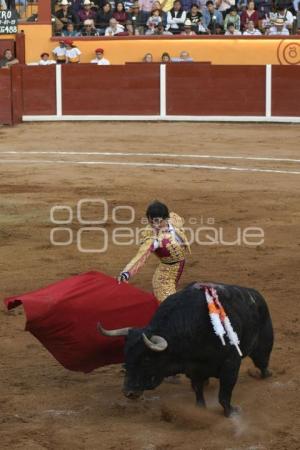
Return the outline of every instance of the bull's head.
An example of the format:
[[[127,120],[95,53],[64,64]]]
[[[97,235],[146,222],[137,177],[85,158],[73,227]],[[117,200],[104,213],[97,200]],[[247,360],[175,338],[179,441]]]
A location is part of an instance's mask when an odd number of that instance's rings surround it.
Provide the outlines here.
[[[126,372],[123,389],[124,395],[129,398],[133,399],[137,398],[142,394],[144,390],[149,390],[153,389],[159,385],[164,377],[160,369],[158,362],[159,354],[165,351],[168,347],[168,343],[165,338],[157,335],[152,335],[148,337],[143,330],[131,328],[132,327],[110,330],[106,330],[98,323],[97,328],[100,333],[106,336],[126,336],[125,353],[125,364]]]

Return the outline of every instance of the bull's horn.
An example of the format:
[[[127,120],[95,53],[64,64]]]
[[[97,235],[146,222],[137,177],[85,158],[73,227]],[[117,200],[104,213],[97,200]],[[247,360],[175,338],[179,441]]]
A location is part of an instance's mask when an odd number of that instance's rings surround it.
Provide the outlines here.
[[[127,336],[129,331],[131,328],[132,327],[123,328],[119,329],[109,330],[104,329],[100,323],[99,321],[97,324],[97,329],[99,333],[105,336]]]
[[[151,336],[151,337],[149,340],[147,337],[143,332],[143,339],[146,346],[152,350],[158,352],[165,351],[168,346],[168,342],[163,337],[156,335]]]

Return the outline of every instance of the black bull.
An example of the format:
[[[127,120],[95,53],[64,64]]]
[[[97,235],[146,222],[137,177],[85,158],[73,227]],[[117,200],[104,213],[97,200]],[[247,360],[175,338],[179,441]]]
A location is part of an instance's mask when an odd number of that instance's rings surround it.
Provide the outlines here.
[[[99,331],[110,336],[127,335],[125,346],[125,363],[126,373],[123,390],[125,395],[130,398],[137,398],[145,390],[151,390],[160,385],[164,378],[178,374],[185,374],[190,380],[199,406],[205,406],[205,400],[203,394],[203,386],[210,377],[219,378],[219,402],[223,406],[225,416],[229,416],[238,410],[231,405],[232,392],[237,380],[241,359],[235,347],[228,342],[224,346],[214,332],[210,320],[204,291],[198,283],[192,283],[182,290],[168,297],[159,307],[148,326],[143,329],[128,328],[117,330],[106,331],[98,324]],[[221,302],[240,340],[240,347],[243,357],[249,356],[264,378],[270,375],[268,368],[269,360],[273,344],[273,331],[271,319],[267,305],[261,294],[253,289],[230,285],[214,284]]]

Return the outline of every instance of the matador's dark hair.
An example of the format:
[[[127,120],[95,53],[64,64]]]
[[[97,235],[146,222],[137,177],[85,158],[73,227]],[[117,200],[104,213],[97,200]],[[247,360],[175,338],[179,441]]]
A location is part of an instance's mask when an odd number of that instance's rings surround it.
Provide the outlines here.
[[[146,215],[148,219],[152,219],[159,218],[165,219],[169,218],[169,212],[168,208],[165,204],[160,202],[156,200],[151,203],[148,207],[146,211]]]

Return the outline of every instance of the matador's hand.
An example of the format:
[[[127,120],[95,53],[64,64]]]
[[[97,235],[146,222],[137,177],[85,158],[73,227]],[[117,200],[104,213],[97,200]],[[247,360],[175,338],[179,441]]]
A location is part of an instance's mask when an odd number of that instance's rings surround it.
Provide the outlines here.
[[[128,281],[130,277],[129,273],[127,272],[121,272],[117,279],[119,284],[124,282],[128,282]]]

